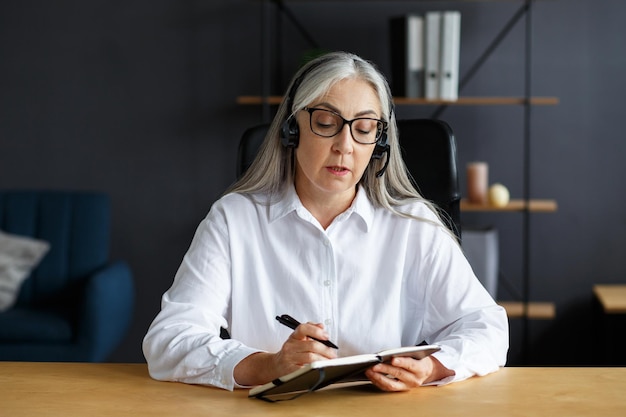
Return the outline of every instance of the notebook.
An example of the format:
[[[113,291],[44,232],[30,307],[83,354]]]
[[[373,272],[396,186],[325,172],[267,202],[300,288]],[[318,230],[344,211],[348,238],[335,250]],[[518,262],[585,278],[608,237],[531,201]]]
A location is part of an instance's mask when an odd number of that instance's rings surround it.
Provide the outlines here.
[[[364,354],[312,362],[293,372],[283,376],[263,385],[258,386],[251,389],[248,396],[271,401],[277,401],[295,398],[303,394],[309,393],[331,385],[348,383],[352,384],[368,381],[364,374],[366,369],[378,363],[387,362],[398,356],[405,356],[421,359],[441,349],[436,345],[419,345],[386,350],[373,354]]]

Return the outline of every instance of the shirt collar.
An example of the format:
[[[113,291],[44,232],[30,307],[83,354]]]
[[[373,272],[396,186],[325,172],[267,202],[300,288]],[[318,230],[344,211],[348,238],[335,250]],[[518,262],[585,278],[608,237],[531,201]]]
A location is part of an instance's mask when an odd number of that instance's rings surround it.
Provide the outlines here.
[[[269,209],[269,221],[270,223],[279,219],[285,216],[293,211],[295,211],[301,208],[304,208],[295,190],[295,186],[291,185],[286,191],[283,197],[278,200],[275,204],[270,204]]]
[[[353,210],[354,213],[361,217],[365,225],[367,231],[370,229],[373,221],[375,211],[375,207],[369,199],[365,190],[362,186],[359,186],[356,196],[349,210]]]
[[[285,193],[284,197],[275,204],[271,204],[269,208],[269,221],[270,223],[284,217],[295,210],[301,217],[306,218],[311,216],[307,209],[303,206],[295,190],[295,186],[291,185]],[[337,217],[335,221],[343,221],[349,218],[353,214],[361,218],[367,231],[369,230],[374,217],[375,208],[368,198],[364,188],[360,186],[357,191],[354,201],[348,209]]]

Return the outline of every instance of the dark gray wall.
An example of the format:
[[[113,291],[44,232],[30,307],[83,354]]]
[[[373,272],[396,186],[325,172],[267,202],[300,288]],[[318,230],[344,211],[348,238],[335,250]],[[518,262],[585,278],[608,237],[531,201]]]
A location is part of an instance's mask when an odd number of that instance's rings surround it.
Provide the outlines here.
[[[235,96],[261,93],[261,3],[244,0],[198,1],[75,1],[12,0],[0,2],[0,188],[98,189],[113,196],[113,257],[128,260],[134,272],[137,286],[137,312],[128,339],[110,360],[117,361],[143,361],[140,346],[142,336],[159,307],[160,295],[168,288],[197,224],[217,197],[234,179],[237,139],[246,127],[261,121],[260,107],[237,106]],[[622,0],[538,1],[534,10],[533,94],[560,97],[559,106],[532,108],[531,193],[534,198],[555,198],[560,206],[557,213],[531,215],[531,298],[557,303],[557,319],[532,323],[532,364],[582,364],[592,362],[562,348],[564,343],[576,344],[592,332],[592,284],[626,280],[624,190],[626,143],[620,135],[624,118],[626,6]],[[351,50],[377,62],[384,72],[390,71],[386,18],[412,11],[453,8],[463,12],[461,65],[463,73],[519,6],[519,2],[380,2],[293,2],[289,7],[323,48]],[[452,125],[458,138],[462,189],[465,162],[478,159],[490,162],[490,181],[506,183],[515,199],[522,196],[523,111],[522,107],[451,107],[441,116]],[[461,94],[482,96],[523,95],[523,25],[518,25]],[[507,283],[521,290],[522,216],[518,214],[475,214],[462,217],[466,225],[495,225],[500,233],[501,267]],[[281,65],[274,69],[278,83],[273,93],[280,94],[307,44],[287,21],[282,22]],[[519,363],[521,325],[512,322],[511,364]],[[429,117],[434,109],[427,107],[399,107],[398,117]],[[513,294],[501,285],[501,299],[511,298]]]

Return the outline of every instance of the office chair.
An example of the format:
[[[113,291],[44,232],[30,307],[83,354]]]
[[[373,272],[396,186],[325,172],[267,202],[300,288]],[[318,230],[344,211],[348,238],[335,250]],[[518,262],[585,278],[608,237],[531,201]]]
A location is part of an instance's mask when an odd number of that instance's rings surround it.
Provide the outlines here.
[[[424,197],[437,205],[442,211],[442,216],[447,225],[461,241],[460,211],[460,201],[461,195],[458,182],[456,143],[452,128],[445,122],[440,120],[426,119],[408,119],[397,121],[402,152],[405,163],[417,188]],[[242,135],[238,149],[237,164],[237,178],[241,177],[252,163],[270,125],[264,124],[248,128]]]

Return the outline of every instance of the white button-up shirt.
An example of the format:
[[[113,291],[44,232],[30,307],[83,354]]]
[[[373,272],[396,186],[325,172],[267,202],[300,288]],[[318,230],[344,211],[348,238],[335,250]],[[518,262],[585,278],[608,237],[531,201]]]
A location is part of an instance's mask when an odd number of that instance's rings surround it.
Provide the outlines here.
[[[303,205],[293,188],[285,198],[273,204],[266,204],[267,197],[229,194],[217,201],[199,226],[171,287],[163,296],[161,309],[144,338],[143,348],[151,376],[157,379],[209,385],[232,389],[236,386],[233,376],[234,366],[247,356],[258,351],[278,352],[292,330],[274,320],[277,315],[288,314],[299,320],[323,323],[332,341],[339,346],[338,356],[377,352],[384,349],[427,343],[440,345],[443,349],[435,355],[442,364],[455,371],[456,375],[440,382],[444,383],[493,372],[505,364],[508,347],[508,322],[504,309],[496,304],[475,276],[459,246],[443,229],[428,222],[398,216],[386,209],[374,207],[361,188],[349,209],[335,218],[326,231]],[[435,220],[435,216],[425,204],[414,202],[401,209],[425,219]],[[223,340],[219,337],[221,326],[228,329],[232,339]]]

